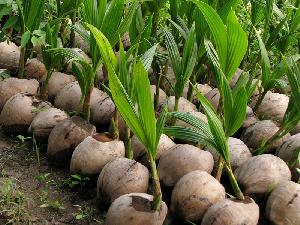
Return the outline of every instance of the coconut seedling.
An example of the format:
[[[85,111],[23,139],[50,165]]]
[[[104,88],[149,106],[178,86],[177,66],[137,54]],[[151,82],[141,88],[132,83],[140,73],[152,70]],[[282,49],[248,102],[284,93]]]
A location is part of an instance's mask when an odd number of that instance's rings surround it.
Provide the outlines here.
[[[278,140],[283,137],[296,127],[300,120],[299,109],[300,111],[300,104],[298,100],[300,96],[300,69],[296,62],[294,57],[288,57],[290,58],[285,58],[283,62],[284,64],[285,71],[288,78],[291,89],[291,95],[289,101],[288,107],[285,113],[281,123],[280,129],[271,137],[267,140],[258,148],[256,152],[257,154],[261,154],[265,152],[272,143]]]
[[[166,207],[162,202],[162,194],[155,160],[157,152],[157,148],[163,128],[166,114],[163,112],[158,120],[156,120],[154,106],[151,95],[150,84],[147,73],[141,61],[137,61],[133,69],[134,73],[134,94],[137,104],[138,110],[135,109],[133,102],[124,88],[119,78],[115,69],[116,67],[116,57],[108,40],[101,32],[91,25],[88,25],[97,42],[106,67],[108,72],[109,82],[109,86],[112,98],[120,114],[128,126],[132,131],[145,146],[149,160],[152,174],[152,188],[154,199],[150,201],[144,198],[132,198],[131,201],[135,204],[137,200],[144,209],[149,211],[151,213],[161,210]],[[162,224],[164,219],[163,217],[160,221],[155,220],[156,224]],[[117,216],[111,212],[112,207],[108,214],[111,216]],[[133,217],[137,219],[137,221],[131,221],[131,224],[136,224],[139,218]],[[123,217],[129,217],[132,215],[124,214]],[[151,201],[151,208],[144,204],[149,204]],[[118,223],[121,224],[125,224],[127,219],[124,219],[125,223]],[[143,209],[141,215],[146,212]],[[111,219],[109,216],[107,220]],[[113,207],[114,203],[110,206]],[[120,213],[120,211],[114,213]]]
[[[189,32],[185,43],[182,58],[174,38],[171,32],[166,29],[164,30],[165,42],[174,74],[176,79],[175,88],[174,86],[175,100],[174,107],[173,111],[178,111],[179,104],[179,100],[183,93],[185,87],[188,82],[196,64],[197,56],[197,46],[196,41],[195,26],[193,26]]]
[[[96,0],[84,0],[83,17],[85,22],[91,24],[101,30],[109,39],[110,44],[113,46],[118,42],[119,35],[125,33],[129,26],[137,6],[137,2],[132,3],[129,7],[127,16],[122,21],[123,12],[125,9],[124,0],[113,0],[110,5],[106,8],[106,1],[101,2],[102,8]],[[93,36],[89,36],[87,32],[81,32],[81,34],[90,45],[90,49],[92,61],[91,63],[80,54],[72,49],[66,48],[59,48],[50,50],[55,55],[64,57],[67,61],[72,63],[72,68],[73,72],[76,77],[80,87],[82,96],[79,105],[79,109],[82,110],[83,117],[88,121],[90,120],[90,112],[91,96],[93,91],[96,73],[102,61],[99,54],[99,51]]]
[[[30,43],[30,39],[33,42],[34,35],[40,33],[36,31],[39,28],[41,20],[44,10],[45,0],[23,0],[21,1],[17,1],[19,13],[20,15],[21,31],[22,35],[21,40],[21,53],[19,63],[19,71],[18,76],[19,78],[23,78],[25,70],[25,64],[28,57],[28,47]]]

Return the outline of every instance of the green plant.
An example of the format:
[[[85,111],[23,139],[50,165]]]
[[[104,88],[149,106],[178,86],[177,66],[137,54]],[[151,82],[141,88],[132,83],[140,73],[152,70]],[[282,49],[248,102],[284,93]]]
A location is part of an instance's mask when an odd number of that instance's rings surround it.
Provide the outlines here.
[[[116,67],[116,57],[108,40],[101,32],[89,24],[88,26],[95,38],[107,69],[109,78],[109,86],[112,98],[118,110],[128,126],[144,145],[146,149],[150,163],[152,175],[153,189],[154,200],[153,201],[152,208],[155,210],[159,208],[162,200],[162,196],[160,184],[155,161],[158,143],[161,135],[165,120],[165,111],[161,114],[160,118],[156,121],[154,106],[151,96],[150,85],[147,72],[142,63],[138,60],[133,69],[134,78],[133,76],[134,87],[133,91],[138,107],[138,112],[135,108],[132,100],[124,88],[117,74]]]
[[[263,143],[259,149],[257,149],[256,153],[259,154],[263,154],[270,145],[275,141],[281,138],[291,131],[293,129],[296,127],[300,120],[300,116],[299,112],[300,108],[300,104],[298,100],[300,97],[300,69],[296,62],[294,57],[287,57],[289,58],[285,58],[283,62],[285,71],[288,78],[291,89],[291,95],[289,101],[288,107],[280,124],[280,129],[270,138]],[[298,59],[298,57],[295,58]]]
[[[18,8],[20,16],[21,30],[22,35],[21,42],[21,54],[19,64],[19,75],[18,73],[19,78],[23,78],[25,69],[25,65],[28,55],[27,50],[30,39],[32,36],[32,42],[34,42],[36,38],[36,35],[41,35],[39,31],[38,31],[43,13],[44,10],[45,0],[19,0],[17,1],[18,5]]]
[[[20,191],[15,188],[17,188],[15,183],[11,179],[7,178],[3,179],[2,179],[1,183],[0,194],[0,216],[7,218],[6,223],[7,224],[18,224],[22,222],[30,222],[30,216],[25,206],[26,202],[25,201],[25,194]]]
[[[175,94],[175,98],[174,111],[178,111],[179,100],[183,93],[184,88],[193,72],[196,63],[197,55],[197,46],[195,41],[196,37],[195,33],[195,29],[194,25],[189,32],[185,43],[182,57],[181,58],[180,53],[174,38],[171,32],[166,29],[164,31],[165,41],[173,71],[174,71],[176,82],[174,89]]]
[[[70,188],[75,188],[80,187],[81,190],[86,186],[87,182],[91,181],[90,180],[90,178],[88,177],[83,176],[79,174],[72,174],[68,180],[67,183]]]
[[[51,200],[49,197],[49,191],[47,190],[43,190],[42,192],[41,201],[43,204],[39,206],[42,208],[48,208],[58,211],[65,209],[62,204],[59,200]]]
[[[88,220],[90,221],[95,212],[95,209],[94,209],[90,207],[83,206],[77,205],[74,206],[78,207],[78,212],[74,213],[73,214],[74,219],[77,220]]]

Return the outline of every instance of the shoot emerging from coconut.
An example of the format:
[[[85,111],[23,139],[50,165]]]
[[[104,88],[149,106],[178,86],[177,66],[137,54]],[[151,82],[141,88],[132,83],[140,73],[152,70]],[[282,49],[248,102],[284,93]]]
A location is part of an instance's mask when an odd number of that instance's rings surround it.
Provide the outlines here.
[[[158,175],[155,161],[158,143],[164,126],[166,114],[165,111],[161,114],[160,118],[156,121],[154,106],[150,88],[150,83],[148,78],[148,74],[141,61],[137,61],[133,69],[133,89],[134,97],[137,103],[138,110],[135,110],[134,103],[123,86],[116,71],[116,57],[108,40],[99,30],[91,25],[88,26],[95,39],[108,72],[109,84],[110,92],[113,100],[119,112],[127,125],[145,146],[149,160],[152,174],[153,190],[154,199],[152,205],[152,209],[156,210],[160,207],[162,200],[162,194]]]

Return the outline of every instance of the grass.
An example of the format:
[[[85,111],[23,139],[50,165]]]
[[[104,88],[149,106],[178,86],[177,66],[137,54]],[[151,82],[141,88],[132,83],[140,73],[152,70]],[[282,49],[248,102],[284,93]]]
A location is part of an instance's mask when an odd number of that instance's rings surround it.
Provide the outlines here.
[[[0,181],[0,216],[4,218],[5,218],[5,224],[18,224],[22,222],[26,224],[30,224],[30,215],[26,208],[26,202],[24,193],[17,189],[17,185],[16,185],[15,181],[9,178],[3,178],[1,183]]]

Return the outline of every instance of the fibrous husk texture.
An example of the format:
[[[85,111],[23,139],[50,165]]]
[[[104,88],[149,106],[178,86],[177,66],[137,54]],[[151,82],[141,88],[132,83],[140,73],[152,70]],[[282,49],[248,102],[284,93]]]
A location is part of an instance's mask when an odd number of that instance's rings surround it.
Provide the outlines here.
[[[92,104],[91,109],[91,122],[94,124],[98,125],[102,125],[109,124],[114,114],[115,108],[115,106],[111,98],[104,92],[99,91],[100,95],[94,103]]]
[[[19,47],[14,44],[16,43],[5,41],[0,43],[0,68],[7,69],[13,71],[14,71],[18,70],[19,66],[20,55],[20,51]]]
[[[76,80],[74,76],[58,72],[53,72],[49,80],[48,85],[48,95],[49,99],[54,99],[55,96],[68,84]]]
[[[280,184],[276,187],[270,195],[267,201],[266,210],[266,215],[269,221],[274,225],[296,225],[300,224],[300,184],[291,181],[287,181]]]
[[[292,136],[289,138],[277,149],[276,154],[279,157],[285,161],[289,167],[291,169],[292,173],[293,180],[297,182],[300,178],[300,176],[299,172],[295,169],[300,168],[300,162],[298,161],[298,157],[300,149],[300,134],[295,134],[297,135]]]
[[[279,122],[283,119],[285,113],[288,106],[289,101],[289,97],[283,94],[268,92],[267,93],[259,107],[257,109],[256,113],[260,119],[269,120],[271,120]]]
[[[220,94],[218,89],[216,88],[213,89],[206,94],[205,95],[205,96],[210,102],[216,111],[218,109],[220,98]]]
[[[58,93],[55,99],[54,106],[63,110],[68,111],[75,111],[79,109],[80,100],[82,95],[80,87],[77,81],[68,84]],[[107,95],[105,93],[96,88],[93,88],[91,99],[90,104],[91,102],[91,106],[96,103],[99,98],[102,98],[103,95]]]
[[[140,142],[138,138],[134,135],[131,140],[132,140],[132,144],[133,156],[134,159],[141,162],[144,165],[149,165],[148,161],[147,152],[144,145]],[[167,135],[163,134],[162,134],[159,141],[157,149],[156,160],[159,160],[161,156],[167,153],[170,149],[176,145]]]
[[[246,113],[246,117],[243,123],[242,128],[246,128],[245,129],[249,127],[258,121],[258,120],[255,115],[251,107],[247,106]]]
[[[120,158],[125,156],[125,151],[124,142],[115,140],[104,142],[99,141],[90,136],[82,141],[75,149],[72,156],[70,167],[70,171],[73,173],[79,173],[85,175],[98,175],[106,164],[115,159]]]
[[[31,79],[35,79],[39,81],[43,79],[44,76],[46,76],[47,72],[45,65],[42,62],[35,58],[31,59],[28,59],[25,66],[25,74],[26,78]]]
[[[105,166],[101,172],[97,184],[97,195],[100,200],[106,203],[111,203],[117,198],[124,194],[137,193],[146,193],[148,188],[149,178],[149,172],[147,168],[141,164],[133,160],[125,158],[121,158],[112,161]]]
[[[80,117],[74,116],[74,117],[66,119],[62,121],[53,128],[49,136],[48,141],[47,155],[48,159],[52,164],[60,166],[69,166],[70,160],[73,152],[77,145],[83,141],[87,137],[92,135],[96,132],[96,128],[92,125],[88,123]]]
[[[180,144],[176,145],[172,148],[165,154],[161,156],[158,166],[158,171],[161,182],[164,186],[168,186],[170,187],[175,185],[179,179],[190,172],[197,170],[201,170],[210,173],[212,172],[214,163],[211,153],[202,150],[194,146],[186,144]]]
[[[257,204],[251,198],[247,198],[243,201],[235,199],[226,199],[216,203],[207,210],[202,221],[201,225],[257,225],[259,218],[259,208]]]
[[[29,132],[33,134],[36,139],[40,141],[47,141],[50,134],[53,128],[64,119],[68,118],[68,116],[65,112],[55,108],[49,108],[47,109],[42,111],[37,114],[34,118],[28,130]]]
[[[200,222],[204,215],[204,214],[209,207],[218,202],[225,199],[225,189],[216,179],[206,172],[197,170],[187,174],[180,179],[175,186],[172,193],[171,204],[171,210],[174,214],[179,216],[184,219],[193,222]]]
[[[240,166],[247,160],[252,157],[252,155],[248,147],[239,139],[230,137],[228,140],[229,149],[230,153],[230,160],[233,171],[234,170]],[[215,164],[214,164],[216,168],[217,164],[217,163],[219,159],[219,154],[216,150],[208,148],[207,150],[213,155]]]
[[[258,200],[266,197],[269,192],[282,182],[291,180],[291,173],[288,167],[284,161],[278,157],[270,154],[264,154],[262,155],[256,156],[249,159],[238,168],[236,169],[234,173],[238,182],[242,189],[244,194]]]
[[[279,128],[275,123],[270,120],[264,120],[262,121],[258,121],[249,127],[245,130],[241,137],[241,140],[250,148],[254,151],[255,150],[260,147],[263,142],[266,141],[272,137],[279,129]],[[277,148],[282,145],[283,141],[291,135],[288,134],[283,137],[272,143],[267,150],[267,151],[271,151],[276,149]]]
[[[39,84],[36,80],[32,79],[33,80],[21,79],[20,79],[12,77],[4,80],[0,82],[0,111],[1,111],[6,102],[13,96],[19,93],[23,92],[27,92],[33,95],[36,95],[38,91],[39,85]]]
[[[0,124],[5,131],[9,133],[19,133],[26,132],[37,113],[45,109],[52,107],[50,103],[44,102],[37,99],[31,94],[26,92],[24,93],[19,93],[10,98],[6,103],[3,108],[0,115]]]
[[[186,112],[197,111],[197,110],[196,106],[192,103],[190,102],[186,99],[182,97],[180,97],[178,105],[178,111],[181,112]],[[171,111],[169,112],[174,111],[175,100],[175,96],[170,96],[168,102],[168,110]]]
[[[110,207],[108,211],[106,216],[105,225],[163,225],[168,210],[166,205],[163,201],[159,209],[155,211],[151,209],[151,204],[153,200],[153,196],[143,193],[132,193],[121,196],[114,201]]]

